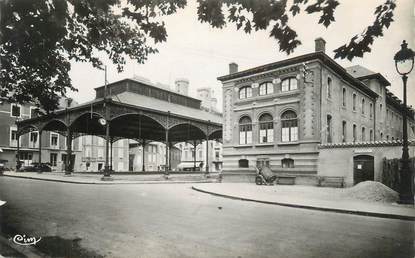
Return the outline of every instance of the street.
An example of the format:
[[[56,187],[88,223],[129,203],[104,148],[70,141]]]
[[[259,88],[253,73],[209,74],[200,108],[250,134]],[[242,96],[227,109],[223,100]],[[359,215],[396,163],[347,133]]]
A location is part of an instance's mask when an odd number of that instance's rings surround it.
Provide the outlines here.
[[[286,258],[303,257],[404,258],[414,258],[414,222],[307,210],[226,199],[193,191],[190,184],[114,185],[82,185],[0,177],[0,200],[7,201],[7,205],[2,209],[2,226],[14,228],[18,233],[44,238],[41,242],[60,238],[77,241],[84,251],[80,254],[84,256],[129,257],[282,257]],[[76,257],[77,253],[73,252],[71,256]]]

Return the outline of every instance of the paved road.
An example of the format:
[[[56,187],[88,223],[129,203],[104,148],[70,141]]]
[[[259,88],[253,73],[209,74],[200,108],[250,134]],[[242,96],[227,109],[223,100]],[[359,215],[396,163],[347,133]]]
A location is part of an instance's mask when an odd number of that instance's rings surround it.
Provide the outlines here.
[[[0,199],[9,202],[3,212],[3,221],[17,228],[19,232],[39,236],[58,236],[68,239],[79,239],[82,247],[108,257],[310,257],[391,258],[414,258],[414,222],[306,210],[224,199],[192,191],[189,184],[167,185],[79,185],[27,180],[2,177],[0,181]]]

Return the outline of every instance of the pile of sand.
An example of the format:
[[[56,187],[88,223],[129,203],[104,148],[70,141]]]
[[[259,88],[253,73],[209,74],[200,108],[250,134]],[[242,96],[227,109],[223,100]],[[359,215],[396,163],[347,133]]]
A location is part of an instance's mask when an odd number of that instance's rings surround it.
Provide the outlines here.
[[[390,188],[379,182],[369,181],[364,181],[350,188],[344,189],[344,192],[342,193],[343,197],[351,199],[355,199],[367,201],[378,202],[396,202],[399,198],[399,194],[395,191]]]

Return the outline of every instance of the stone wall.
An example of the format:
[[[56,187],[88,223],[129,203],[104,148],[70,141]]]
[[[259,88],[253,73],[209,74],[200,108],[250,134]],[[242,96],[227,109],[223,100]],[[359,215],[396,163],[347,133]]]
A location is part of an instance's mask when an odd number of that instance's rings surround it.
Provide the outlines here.
[[[399,141],[388,142],[378,142],[354,144],[352,143],[320,145],[319,149],[318,168],[318,176],[335,176],[344,177],[345,179],[346,186],[352,186],[354,182],[353,174],[354,172],[354,163],[353,158],[359,155],[366,155],[374,157],[374,177],[375,181],[381,181],[383,168],[383,158],[393,159],[394,158],[401,158],[402,154],[402,147]],[[409,153],[410,157],[415,157],[415,142],[412,142],[409,148]]]

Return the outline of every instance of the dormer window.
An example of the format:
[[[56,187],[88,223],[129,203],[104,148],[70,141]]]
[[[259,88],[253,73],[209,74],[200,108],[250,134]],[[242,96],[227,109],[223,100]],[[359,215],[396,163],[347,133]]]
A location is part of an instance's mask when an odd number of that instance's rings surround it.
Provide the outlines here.
[[[266,83],[261,83],[259,86],[259,95],[265,95],[272,94],[274,91],[274,85],[270,82],[264,82]]]
[[[295,77],[291,77],[283,80],[281,84],[281,91],[284,92],[296,90],[298,89],[297,80]]]
[[[252,97],[252,90],[251,86],[246,86],[239,89],[239,99],[244,99]]]

